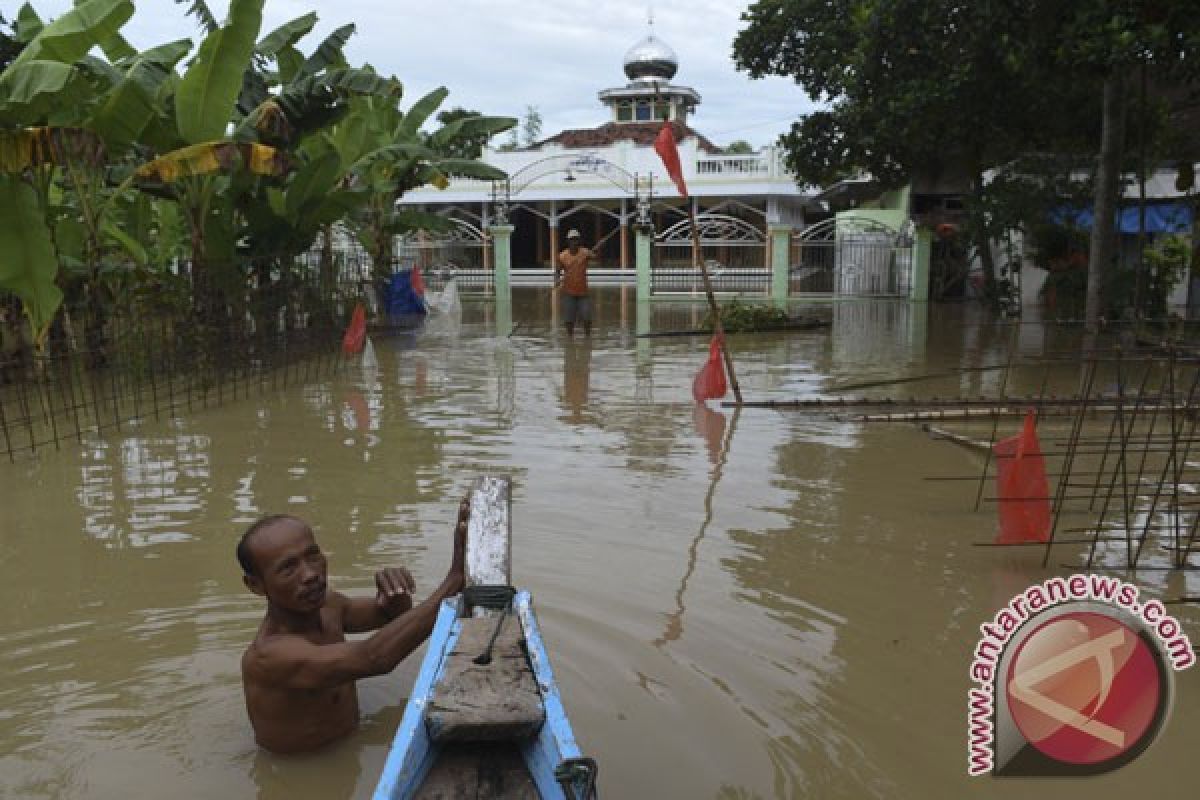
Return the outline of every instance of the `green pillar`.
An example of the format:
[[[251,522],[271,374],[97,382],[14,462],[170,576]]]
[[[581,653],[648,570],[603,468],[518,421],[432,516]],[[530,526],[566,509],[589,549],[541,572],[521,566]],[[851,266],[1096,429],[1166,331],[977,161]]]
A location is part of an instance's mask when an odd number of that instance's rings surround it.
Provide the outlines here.
[[[653,233],[638,228],[636,232],[635,253],[635,261],[637,281],[637,297],[640,302],[643,298],[649,299],[651,288],[651,258]]]
[[[773,224],[768,226],[768,233],[771,243],[771,275],[770,294],[773,305],[786,311],[789,292],[790,241],[792,230],[790,226]]]
[[[496,300],[496,327],[498,335],[507,336],[512,330],[511,277],[511,236],[514,229],[513,225],[492,225],[488,229],[493,241],[494,265],[494,285]]]
[[[916,302],[927,302],[929,295],[929,286],[931,259],[933,241],[930,229],[918,227],[915,235],[912,253],[912,270],[909,299]]]

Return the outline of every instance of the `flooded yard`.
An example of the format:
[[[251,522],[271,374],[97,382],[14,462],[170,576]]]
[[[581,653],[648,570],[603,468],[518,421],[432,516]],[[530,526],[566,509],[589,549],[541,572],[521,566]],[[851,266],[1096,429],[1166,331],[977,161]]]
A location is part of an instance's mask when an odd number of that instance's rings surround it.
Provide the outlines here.
[[[1020,589],[1054,575],[1087,548],[1060,547],[1046,569],[1040,551],[975,547],[996,535],[995,507],[975,508],[977,482],[932,482],[929,477],[979,474],[985,457],[906,424],[853,422],[800,412],[694,408],[690,380],[708,352],[704,337],[638,338],[635,293],[631,288],[598,291],[595,334],[567,339],[545,290],[516,290],[511,335],[499,333],[490,304],[468,300],[462,324],[376,339],[377,370],[347,364],[338,372],[168,421],[147,421],[0,466],[0,542],[5,575],[0,600],[0,796],[18,798],[365,798],[371,795],[420,660],[416,655],[390,675],[360,683],[364,723],[351,738],[316,756],[279,758],[256,749],[243,705],[237,664],[262,615],[261,599],[243,589],[233,547],[244,528],[265,512],[292,512],[310,521],[330,558],[331,586],[348,593],[373,594],[373,572],[396,563],[411,567],[423,597],[446,571],[455,504],[478,473],[495,472],[513,479],[513,577],[531,591],[580,747],[600,762],[600,789],[606,798],[890,798],[1031,797],[1051,786],[1058,797],[1195,796],[1187,766],[1200,732],[1200,669],[1177,674],[1175,706],[1160,739],[1139,760],[1107,776],[1052,784],[967,778],[966,697],[978,628]],[[1012,347],[1032,356],[1069,347],[1072,337],[1034,324],[1012,330],[971,309],[876,301],[823,306],[832,327],[811,332],[730,336],[742,391],[748,400],[810,398],[834,385],[1003,363]],[[982,370],[925,382],[902,394],[996,395],[1004,373]],[[1153,597],[1200,596],[1197,574],[1150,569],[1125,576]],[[695,328],[704,314],[701,302],[667,302],[648,309],[652,329]],[[1193,641],[1200,637],[1200,607],[1172,606]],[[1079,371],[1066,362],[1054,380],[1071,387]]]

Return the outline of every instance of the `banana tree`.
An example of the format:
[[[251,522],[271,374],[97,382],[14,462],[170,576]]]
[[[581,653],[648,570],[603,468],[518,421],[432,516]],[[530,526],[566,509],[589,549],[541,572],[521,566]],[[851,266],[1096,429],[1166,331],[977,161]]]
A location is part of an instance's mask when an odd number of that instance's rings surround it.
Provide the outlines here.
[[[18,18],[18,35],[25,47],[0,74],[0,172],[5,174],[6,213],[0,216],[0,239],[20,246],[0,248],[0,286],[19,295],[39,346],[44,346],[46,334],[62,301],[59,242],[79,245],[79,255],[94,259],[99,247],[97,203],[106,156],[103,142],[92,132],[76,127],[93,104],[103,63],[86,55],[93,46],[113,41],[134,10],[131,0],[85,0],[49,24],[43,24],[29,5],[23,7]],[[56,178],[62,178],[67,187],[56,186]]]
[[[497,181],[506,177],[504,172],[480,161],[446,156],[462,139],[483,134],[492,135],[512,128],[517,120],[506,117],[475,117],[458,119],[432,132],[422,132],[422,127],[446,98],[448,91],[443,86],[422,97],[405,113],[395,103],[368,98],[356,104],[352,113],[333,130],[330,141],[350,167],[351,182],[366,192],[367,198],[361,210],[347,220],[371,258],[376,278],[385,278],[391,272],[394,255],[394,238],[398,235],[420,229],[446,231],[450,223],[440,216],[409,210],[396,210],[397,201],[409,190],[426,185],[446,188],[451,177],[465,177]]]

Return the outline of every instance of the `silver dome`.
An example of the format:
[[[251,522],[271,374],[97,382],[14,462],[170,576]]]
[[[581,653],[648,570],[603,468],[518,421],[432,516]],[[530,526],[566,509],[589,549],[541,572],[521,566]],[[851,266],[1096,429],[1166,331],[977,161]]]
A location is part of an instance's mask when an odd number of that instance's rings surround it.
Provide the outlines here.
[[[650,34],[632,46],[627,52],[624,59],[624,72],[630,80],[669,81],[673,78],[678,68],[678,59],[674,51],[667,44]]]

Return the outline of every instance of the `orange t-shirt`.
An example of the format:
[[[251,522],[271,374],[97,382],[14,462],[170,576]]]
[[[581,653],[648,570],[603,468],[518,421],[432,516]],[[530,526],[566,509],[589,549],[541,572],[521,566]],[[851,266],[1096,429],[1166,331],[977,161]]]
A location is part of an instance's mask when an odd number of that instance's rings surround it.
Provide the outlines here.
[[[575,296],[583,296],[588,293],[587,274],[587,267],[589,259],[595,257],[589,249],[581,247],[576,253],[572,254],[569,249],[561,251],[558,256],[558,266],[564,271],[563,286],[563,291],[567,294]]]

